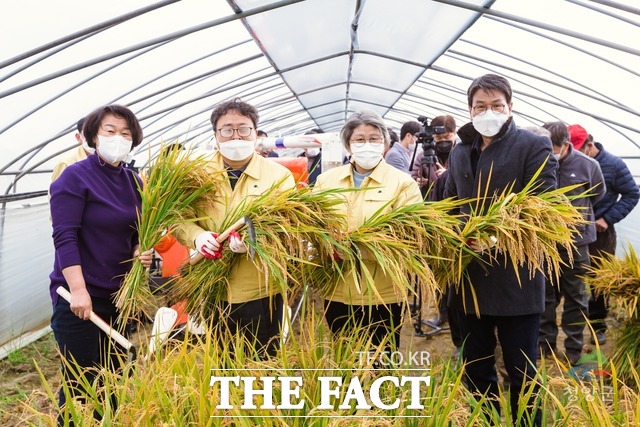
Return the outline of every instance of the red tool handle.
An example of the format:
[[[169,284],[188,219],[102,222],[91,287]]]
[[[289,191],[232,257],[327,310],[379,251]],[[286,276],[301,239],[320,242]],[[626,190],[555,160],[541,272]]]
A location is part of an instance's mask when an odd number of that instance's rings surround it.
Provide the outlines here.
[[[227,239],[232,232],[239,230],[246,225],[246,217],[243,217],[220,234],[217,236],[216,241],[221,244]],[[205,257],[199,252],[189,260],[190,264],[193,265],[197,263]]]

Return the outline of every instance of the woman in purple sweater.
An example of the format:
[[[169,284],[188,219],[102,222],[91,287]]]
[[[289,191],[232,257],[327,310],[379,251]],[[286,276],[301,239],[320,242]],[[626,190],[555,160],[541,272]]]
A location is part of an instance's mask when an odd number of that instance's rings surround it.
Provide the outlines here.
[[[106,366],[116,370],[119,366],[114,343],[92,323],[88,321],[91,310],[116,327],[118,311],[114,304],[114,295],[120,288],[124,276],[132,267],[132,259],[138,257],[147,268],[151,262],[151,251],[139,253],[137,226],[137,211],[141,208],[140,179],[134,172],[123,167],[122,163],[132,149],[142,142],[142,131],[138,120],[128,108],[118,105],[107,105],[92,112],[85,119],[83,133],[90,147],[97,151],[86,159],[69,166],[50,187],[50,203],[55,251],[54,267],[50,277],[50,292],[53,304],[51,326],[63,357],[70,361],[74,360],[86,371],[82,373],[91,384],[98,367]],[[65,380],[72,389],[79,388],[74,375],[63,362],[62,369]],[[59,298],[56,289],[61,286],[71,292],[71,304]],[[61,387],[59,394],[59,405],[64,406],[65,396]]]

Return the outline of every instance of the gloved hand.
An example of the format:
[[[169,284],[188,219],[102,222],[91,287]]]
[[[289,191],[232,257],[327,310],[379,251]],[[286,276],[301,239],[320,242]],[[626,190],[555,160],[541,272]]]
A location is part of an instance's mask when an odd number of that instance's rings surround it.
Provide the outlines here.
[[[232,252],[240,254],[247,252],[247,247],[239,233],[234,231],[229,234],[229,248]]]
[[[205,257],[211,259],[220,259],[222,256],[222,246],[218,243],[216,239],[218,235],[217,233],[209,232],[208,231],[200,234],[196,237],[195,242],[196,250]]]

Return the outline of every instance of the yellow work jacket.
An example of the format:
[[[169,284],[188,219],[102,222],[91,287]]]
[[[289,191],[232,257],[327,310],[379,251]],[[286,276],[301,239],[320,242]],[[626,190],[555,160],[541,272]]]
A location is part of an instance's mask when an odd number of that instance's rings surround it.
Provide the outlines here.
[[[221,155],[217,152],[208,164],[208,168],[214,176],[220,176],[221,184],[218,188],[214,203],[203,208],[207,217],[201,221],[178,224],[173,233],[177,240],[184,245],[195,249],[195,239],[201,233],[206,231],[222,233],[222,224],[227,214],[248,198],[256,198],[280,182],[283,190],[295,187],[295,183],[290,171],[284,167],[255,153],[232,191],[228,176]],[[266,287],[265,279],[246,254],[240,257],[232,267],[229,278],[229,291],[226,300],[232,303],[240,303],[259,299],[277,293],[278,289],[273,286]],[[216,262],[204,259],[200,262]]]
[[[348,223],[348,232],[355,230],[376,212],[386,204],[391,201],[385,208],[385,213],[398,207],[421,202],[422,198],[418,185],[408,174],[393,167],[382,160],[360,186],[361,191],[343,193],[344,203],[337,205],[336,210],[341,214],[346,216]],[[381,298],[365,286],[360,293],[354,279],[351,275],[346,275],[337,285],[333,294],[328,297],[329,300],[351,305],[372,305],[394,303],[400,300],[399,296],[395,294],[393,285],[388,277],[383,273],[375,260],[362,260],[362,268],[366,268],[373,274],[374,284]],[[354,188],[353,171],[353,166],[350,164],[327,171],[319,176],[315,185],[315,189],[323,190],[330,189],[345,189]]]
[[[72,164],[87,158],[87,155],[83,147],[79,146],[67,155],[55,165],[51,178],[52,182],[56,180],[67,167]]]

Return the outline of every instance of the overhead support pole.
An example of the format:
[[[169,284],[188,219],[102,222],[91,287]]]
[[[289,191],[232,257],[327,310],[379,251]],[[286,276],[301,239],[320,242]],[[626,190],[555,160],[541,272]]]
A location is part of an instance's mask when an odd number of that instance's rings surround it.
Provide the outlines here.
[[[187,29],[175,32],[124,48],[95,58],[58,71],[4,91],[0,92],[0,99],[13,94],[43,83],[79,70],[117,57],[144,48],[168,41],[174,40],[199,31],[244,18],[301,2],[306,0],[284,0],[225,17],[214,20],[191,27]]]
[[[550,31],[592,43],[628,53],[636,56],[640,56],[640,50],[632,47],[623,45],[574,31],[568,30],[564,28],[525,18],[515,15],[481,7],[458,0],[434,0],[432,1],[457,7],[482,13],[486,15],[492,16]]]

